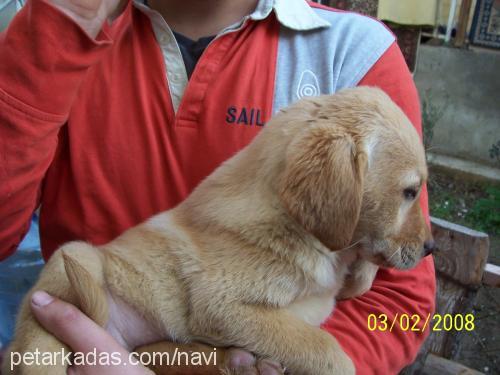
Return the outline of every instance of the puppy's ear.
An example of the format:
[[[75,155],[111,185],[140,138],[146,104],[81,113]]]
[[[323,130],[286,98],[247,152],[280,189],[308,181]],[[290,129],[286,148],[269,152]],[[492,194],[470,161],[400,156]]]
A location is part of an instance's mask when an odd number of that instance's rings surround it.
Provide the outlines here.
[[[292,217],[308,231],[315,235],[322,243],[332,250],[339,250],[350,244],[359,216],[363,191],[363,177],[367,162],[366,154],[360,150],[355,140],[350,134],[329,124],[315,124],[303,130],[291,143],[287,150],[285,171],[280,182],[279,192],[282,202]]]

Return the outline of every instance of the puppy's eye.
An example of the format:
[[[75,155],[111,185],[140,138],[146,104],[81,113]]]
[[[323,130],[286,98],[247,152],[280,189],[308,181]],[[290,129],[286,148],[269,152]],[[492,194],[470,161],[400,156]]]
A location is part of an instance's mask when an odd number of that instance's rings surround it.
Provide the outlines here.
[[[417,194],[417,190],[413,188],[406,188],[408,189],[404,189],[403,194],[405,198],[405,199],[409,200],[413,200],[416,198]]]

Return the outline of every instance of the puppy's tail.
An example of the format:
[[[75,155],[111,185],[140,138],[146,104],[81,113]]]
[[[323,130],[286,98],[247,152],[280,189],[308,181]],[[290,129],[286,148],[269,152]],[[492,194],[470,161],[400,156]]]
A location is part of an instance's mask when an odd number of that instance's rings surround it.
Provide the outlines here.
[[[108,302],[106,293],[103,287],[92,275],[88,270],[72,257],[70,255],[63,251],[62,255],[63,257],[65,270],[68,278],[79,303],[79,307],[84,313],[101,326],[105,326],[108,319]]]

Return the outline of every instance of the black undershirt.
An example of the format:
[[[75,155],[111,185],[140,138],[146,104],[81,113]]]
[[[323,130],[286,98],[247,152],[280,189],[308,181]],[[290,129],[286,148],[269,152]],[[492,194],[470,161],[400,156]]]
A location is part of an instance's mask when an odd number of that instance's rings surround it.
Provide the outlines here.
[[[177,32],[173,31],[173,33],[179,46],[189,80],[193,72],[197,63],[203,52],[211,41],[213,40],[215,36],[203,37],[195,41]]]
[[[197,63],[203,52],[211,41],[216,37],[214,36],[203,37],[195,41],[183,35],[172,30],[180,49],[180,50],[189,80],[194,70]],[[144,2],[145,6],[149,6],[148,1],[146,0]]]

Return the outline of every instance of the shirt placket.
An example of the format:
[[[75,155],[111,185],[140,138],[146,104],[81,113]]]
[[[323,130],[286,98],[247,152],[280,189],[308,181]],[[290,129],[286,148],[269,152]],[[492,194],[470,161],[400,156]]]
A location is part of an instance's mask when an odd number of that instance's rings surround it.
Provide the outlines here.
[[[203,106],[203,102],[208,90],[211,82],[216,79],[220,68],[222,59],[225,57],[238,34],[234,31],[231,31],[215,38],[204,51],[197,63],[185,90],[176,117],[175,126],[183,126],[194,127],[197,125],[199,114]]]
[[[183,94],[188,82],[188,78],[180,49],[175,39],[174,34],[161,15],[157,12],[140,3],[135,3],[139,8],[148,15],[151,21],[154,33],[162,54],[164,61],[166,79],[173,107],[175,113],[177,113]]]
[[[245,16],[240,22],[227,28],[214,38],[208,45],[197,63],[189,81],[180,49],[172,31],[162,16],[157,12],[140,3],[136,5],[150,17],[155,35],[158,42],[165,62],[166,78],[175,115],[175,126],[195,127],[209,84],[216,76],[223,58],[226,54],[237,36],[238,32],[245,28],[252,16]]]

